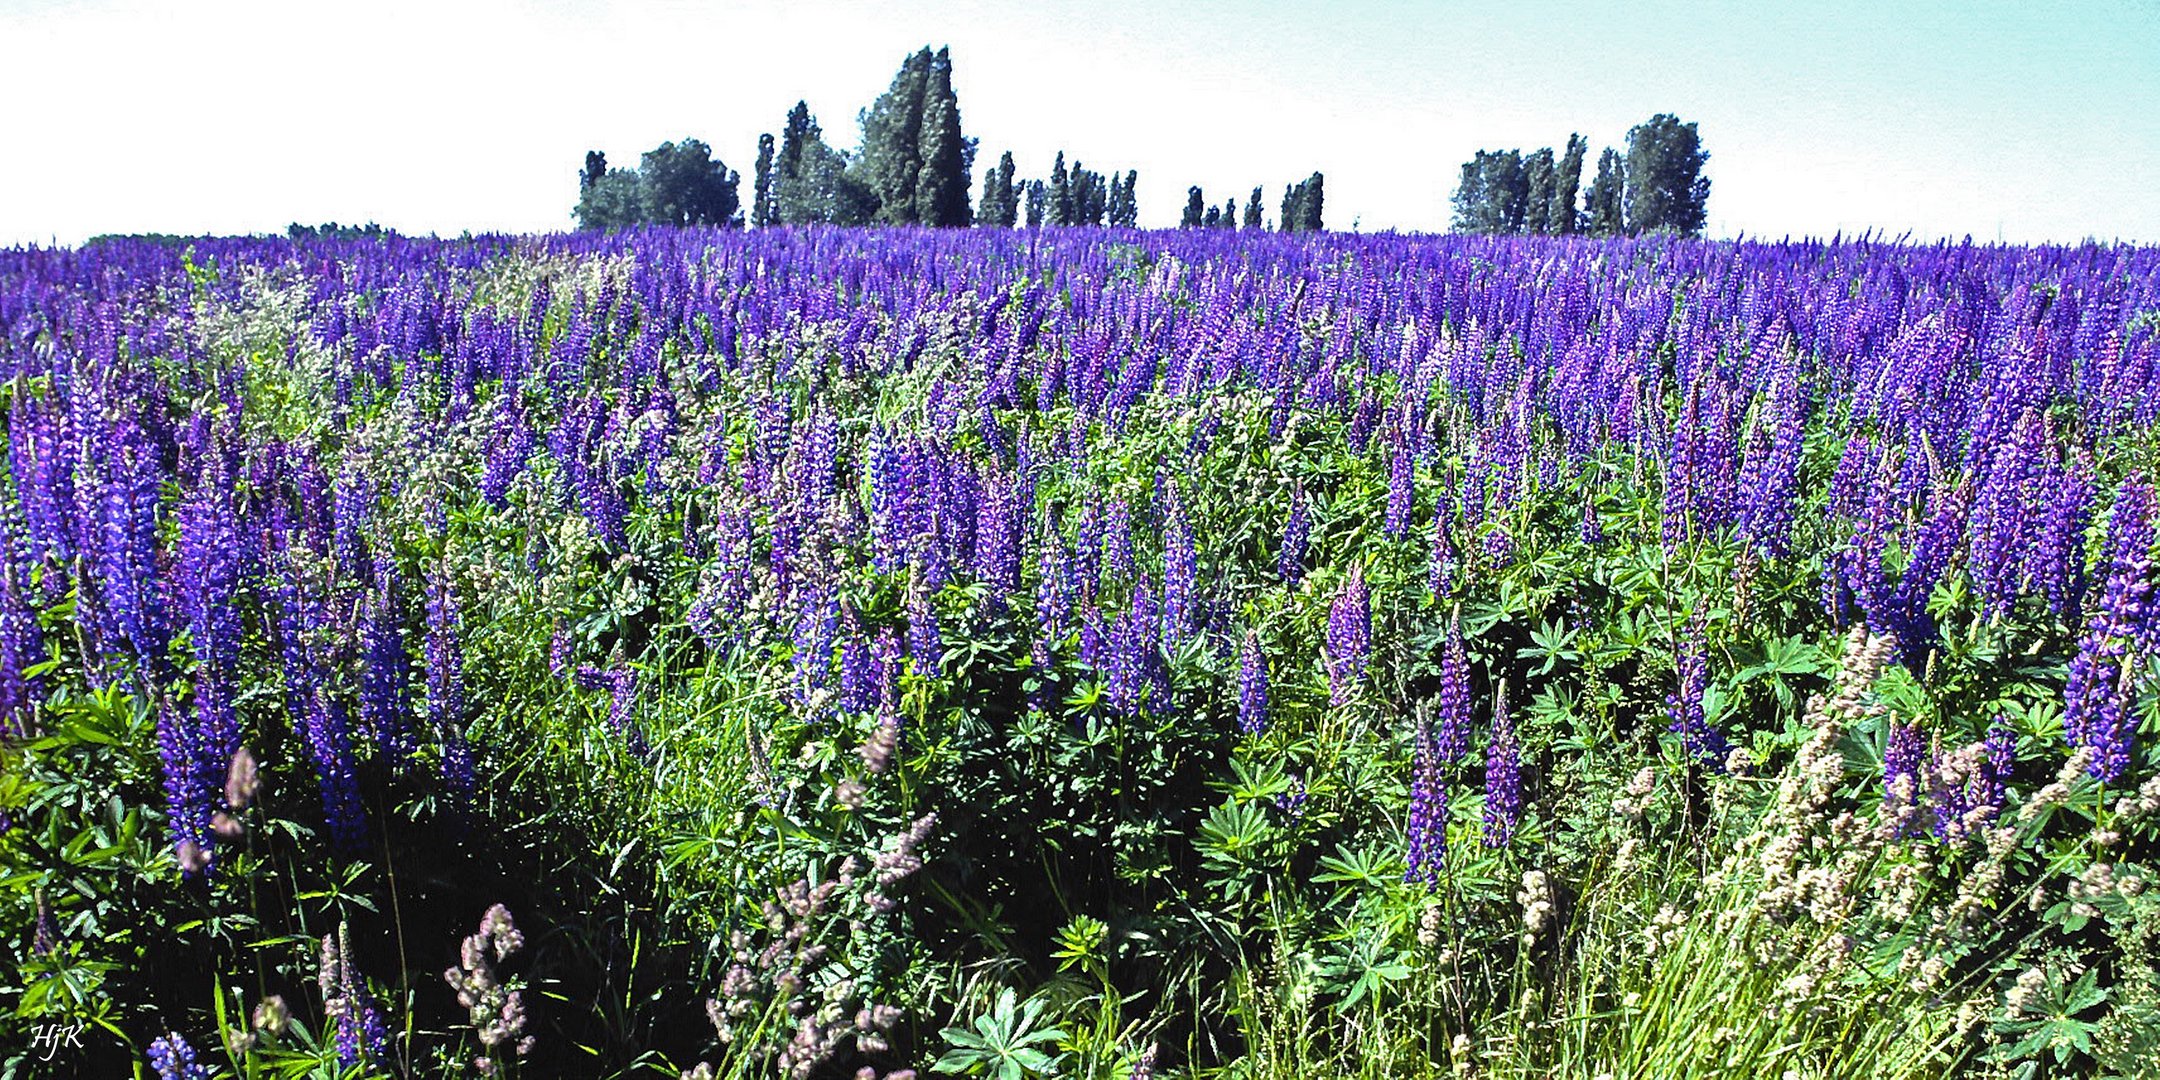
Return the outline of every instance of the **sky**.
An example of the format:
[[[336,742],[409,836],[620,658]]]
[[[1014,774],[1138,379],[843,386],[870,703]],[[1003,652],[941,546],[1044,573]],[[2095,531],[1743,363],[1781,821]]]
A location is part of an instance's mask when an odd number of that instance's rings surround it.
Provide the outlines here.
[[[857,113],[888,86],[904,55],[923,45],[950,45],[965,134],[981,139],[978,169],[1011,149],[1023,175],[1045,176],[1058,149],[1100,171],[1136,169],[1142,225],[1174,225],[1192,183],[1214,204],[1262,185],[1272,220],[1285,184],[1322,170],[1330,229],[1444,231],[1461,163],[1481,148],[1560,146],[1576,131],[1598,148],[1624,145],[1629,127],[1663,111],[1697,123],[1710,161],[1709,235],[1772,237],[1858,232],[1988,241],[2160,240],[2160,0],[1755,3],[1315,2],[944,0],[938,2],[462,0],[0,0],[0,244],[74,244],[99,233],[281,233],[288,222],[376,222],[410,233],[565,230],[586,150],[626,165],[661,141],[700,137],[749,184],[758,133],[776,131],[795,100],[806,99],[835,146],[857,144]]]

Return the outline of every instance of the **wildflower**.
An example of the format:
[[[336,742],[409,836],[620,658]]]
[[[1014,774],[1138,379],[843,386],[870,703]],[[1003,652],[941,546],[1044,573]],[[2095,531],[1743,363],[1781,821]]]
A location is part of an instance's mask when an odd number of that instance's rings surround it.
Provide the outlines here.
[[[1310,528],[1310,511],[1307,498],[1301,485],[1292,489],[1289,512],[1284,524],[1278,549],[1277,564],[1278,575],[1293,588],[1303,580]]]
[[[2138,664],[2160,644],[2160,610],[2154,599],[2152,491],[2142,480],[2130,479],[2119,488],[2109,522],[2108,575],[2103,599],[2090,617],[2069,669],[2063,727],[2071,746],[2093,750],[2092,775],[2104,781],[2115,781],[2129,768],[2137,724],[2133,703]]]
[[[1440,721],[1435,746],[1436,755],[1443,762],[1458,761],[1467,750],[1471,717],[1471,685],[1459,616],[1451,621],[1449,634],[1444,648],[1440,675],[1439,702]]]
[[[148,1050],[149,1059],[160,1080],[208,1080],[209,1071],[198,1063],[195,1052],[182,1036],[174,1031],[153,1041]]]
[[[1504,684],[1496,703],[1487,750],[1486,771],[1486,798],[1484,812],[1484,843],[1489,847],[1504,847],[1510,841],[1519,822],[1522,802],[1520,765],[1521,750],[1512,719],[1507,708]]]
[[[1249,735],[1256,735],[1265,731],[1267,725],[1269,685],[1267,663],[1256,632],[1249,630],[1241,647],[1240,656],[1238,724],[1241,731]]]
[[[1411,797],[1407,829],[1406,880],[1436,888],[1446,855],[1447,794],[1441,756],[1429,717],[1421,715],[1414,738]]]
[[[1326,634],[1326,655],[1332,705],[1340,707],[1354,698],[1366,673],[1371,645],[1371,617],[1369,595],[1363,576],[1363,567],[1352,568],[1350,576],[1331,605]]]

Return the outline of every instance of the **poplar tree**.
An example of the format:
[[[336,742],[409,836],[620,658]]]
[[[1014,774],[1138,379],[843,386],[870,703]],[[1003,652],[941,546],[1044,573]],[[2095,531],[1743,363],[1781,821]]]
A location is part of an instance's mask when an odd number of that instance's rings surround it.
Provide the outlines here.
[[[863,144],[858,163],[862,179],[879,200],[877,220],[891,225],[916,223],[922,135],[933,57],[927,45],[906,58],[889,87],[862,115]]]
[[[1602,150],[1597,172],[1584,196],[1584,229],[1591,234],[1599,236],[1618,236],[1626,232],[1624,212],[1624,163],[1618,151],[1609,147]]]
[[[774,173],[775,140],[771,134],[765,132],[759,136],[755,173],[753,203],[750,214],[752,227],[761,228],[776,224],[776,219],[773,184]]]
[[[1261,186],[1255,186],[1252,190],[1244,211],[1243,225],[1246,230],[1258,230],[1264,227],[1262,219],[1263,210],[1262,205],[1262,190]]]
[[[1706,220],[1706,205],[1710,181],[1700,173],[1709,155],[1702,150],[1696,123],[1681,121],[1672,114],[1658,114],[1629,131],[1625,178],[1627,228],[1630,233],[1667,232],[1690,236],[1701,234]]]
[[[1180,228],[1199,228],[1203,223],[1207,212],[1201,187],[1196,185],[1189,188],[1187,202],[1180,223]]]
[[[948,50],[942,48],[930,59],[923,96],[923,112],[919,127],[918,165],[913,194],[912,222],[938,227],[960,227],[971,223],[968,198],[969,154],[962,132],[957,98],[951,83],[951,68]]]
[[[1581,230],[1581,221],[1578,206],[1587,141],[1578,134],[1570,134],[1565,152],[1556,169],[1553,196],[1548,212],[1546,232],[1558,235],[1573,235]]]
[[[1524,180],[1526,198],[1520,231],[1541,235],[1548,231],[1551,207],[1556,195],[1557,175],[1553,150],[1547,146],[1532,153],[1523,158]]]

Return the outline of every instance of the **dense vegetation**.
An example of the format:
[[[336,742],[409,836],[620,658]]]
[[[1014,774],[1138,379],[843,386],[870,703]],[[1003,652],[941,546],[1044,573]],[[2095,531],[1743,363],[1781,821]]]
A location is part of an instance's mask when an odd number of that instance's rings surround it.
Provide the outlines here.
[[[1020,178],[1010,151],[984,170],[975,203],[968,202],[978,141],[963,134],[949,50],[923,48],[905,59],[890,88],[861,114],[862,144],[852,152],[833,146],[806,101],[790,108],[779,137],[759,136],[751,202],[740,203],[740,177],[696,138],[646,151],[639,169],[610,169],[603,151],[588,151],[573,212],[580,229],[617,229],[642,225],[750,227],[793,225],[977,227],[1105,226],[1127,228],[1138,226],[1137,171],[1104,175],[1058,153],[1046,179]],[[1277,227],[1285,233],[1322,230],[1322,176],[1317,173],[1285,188]],[[1183,227],[1237,228],[1239,220],[1234,198],[1221,207],[1202,206],[1201,189],[1193,187]],[[1247,229],[1263,228],[1260,189],[1256,187],[1242,218]]]
[[[1865,1076],[2139,1074],[2160,1042],[2151,875],[2160,834],[2153,489],[2160,382],[2160,254],[2153,251],[1170,231],[631,230],[544,238],[231,240],[0,253],[0,348],[7,476],[0,498],[0,1069],[11,1075],[910,1076]]]
[[[1701,171],[1709,156],[1702,148],[1696,124],[1662,113],[1630,129],[1626,155],[1608,146],[1599,156],[1597,173],[1585,190],[1581,183],[1588,142],[1572,133],[1560,158],[1548,147],[1526,154],[1519,150],[1480,150],[1462,166],[1460,182],[1452,198],[1456,231],[1487,234],[1631,236],[1655,233],[1699,236],[1705,227],[1710,180]]]

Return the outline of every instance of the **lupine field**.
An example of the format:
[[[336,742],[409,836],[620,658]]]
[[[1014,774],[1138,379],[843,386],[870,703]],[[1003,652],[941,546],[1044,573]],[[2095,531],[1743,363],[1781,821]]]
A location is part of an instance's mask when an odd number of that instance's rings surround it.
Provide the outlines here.
[[[1568,1077],[2151,1076],[2160,1068],[2160,781],[2155,482],[2160,479],[2160,250],[1159,232],[767,229],[459,240],[118,242],[0,253],[0,537],[0,1076],[215,1077]]]

